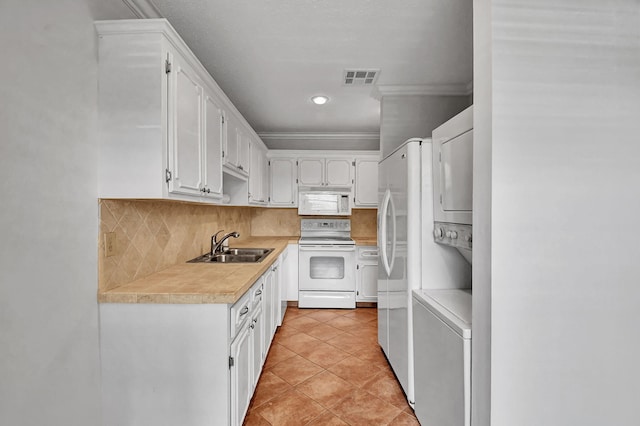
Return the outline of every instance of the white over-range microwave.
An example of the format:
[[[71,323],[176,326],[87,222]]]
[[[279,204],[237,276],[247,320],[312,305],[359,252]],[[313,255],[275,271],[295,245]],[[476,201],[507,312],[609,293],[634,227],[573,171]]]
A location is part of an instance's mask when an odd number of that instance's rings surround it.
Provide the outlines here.
[[[324,190],[304,190],[299,192],[298,215],[323,215],[346,216],[351,214],[350,192],[342,191]]]

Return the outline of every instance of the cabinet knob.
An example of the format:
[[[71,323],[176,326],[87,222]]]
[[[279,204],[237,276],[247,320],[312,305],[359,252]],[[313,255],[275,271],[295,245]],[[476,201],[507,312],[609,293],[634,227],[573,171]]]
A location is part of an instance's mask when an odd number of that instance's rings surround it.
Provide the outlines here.
[[[207,188],[207,193],[210,193],[211,192],[209,188]]]

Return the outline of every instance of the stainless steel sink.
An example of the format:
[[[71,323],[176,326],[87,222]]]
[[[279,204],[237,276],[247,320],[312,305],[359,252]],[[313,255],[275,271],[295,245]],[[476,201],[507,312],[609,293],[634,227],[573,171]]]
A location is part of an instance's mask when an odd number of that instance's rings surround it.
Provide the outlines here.
[[[261,256],[270,253],[274,249],[254,248],[234,248],[225,250],[222,254],[231,255],[257,255]]]
[[[237,248],[233,249],[228,249],[221,253],[217,253],[212,256],[208,253],[188,261],[188,263],[258,263],[265,259],[274,249],[256,248]]]

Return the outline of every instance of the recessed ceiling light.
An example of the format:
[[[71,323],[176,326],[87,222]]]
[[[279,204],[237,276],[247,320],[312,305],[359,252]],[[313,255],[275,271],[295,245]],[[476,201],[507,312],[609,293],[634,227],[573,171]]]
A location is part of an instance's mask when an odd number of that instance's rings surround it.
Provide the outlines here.
[[[322,105],[326,103],[329,99],[328,97],[320,95],[321,96],[315,96],[311,98],[312,102],[318,105]]]

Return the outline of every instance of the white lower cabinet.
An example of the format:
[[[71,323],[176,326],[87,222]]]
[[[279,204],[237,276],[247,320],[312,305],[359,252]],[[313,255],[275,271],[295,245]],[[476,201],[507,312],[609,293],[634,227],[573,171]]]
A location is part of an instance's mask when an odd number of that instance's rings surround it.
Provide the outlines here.
[[[280,268],[281,264],[281,260],[279,258],[274,264],[271,269],[272,273],[272,280],[273,290],[271,295],[272,297],[272,315],[269,321],[270,329],[274,334],[281,322],[280,314],[281,310],[281,273]]]
[[[269,351],[271,340],[268,336],[270,335],[271,325],[271,319],[273,315],[273,294],[274,290],[273,281],[273,273],[271,268],[263,275],[264,283],[263,305],[264,325],[265,329],[264,344],[265,352]]]
[[[251,330],[252,320],[244,322],[238,334],[233,341],[230,347],[230,364],[231,422],[232,425],[240,425],[245,416],[251,397],[253,389],[253,377],[252,373],[253,355],[252,350],[253,342]]]
[[[280,297],[279,258],[234,305],[220,304],[130,304],[100,303],[100,346],[102,381],[103,425],[139,425],[170,426],[181,424],[196,426],[240,426],[243,422],[276,329],[279,310],[274,298]]]
[[[356,298],[356,302],[377,302],[378,259],[378,250],[376,246],[363,246],[357,248],[357,253]]]
[[[289,244],[287,250],[287,257],[282,266],[281,277],[281,284],[283,295],[283,300],[288,301],[298,301],[299,296],[298,279],[299,254],[298,249],[298,244]]]
[[[250,326],[251,332],[252,356],[252,390],[256,386],[261,373],[263,364],[265,359],[264,350],[264,339],[265,333],[264,322],[264,318],[262,310],[262,303],[256,309],[252,318]]]

